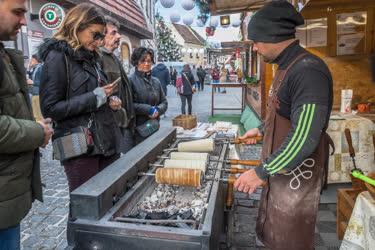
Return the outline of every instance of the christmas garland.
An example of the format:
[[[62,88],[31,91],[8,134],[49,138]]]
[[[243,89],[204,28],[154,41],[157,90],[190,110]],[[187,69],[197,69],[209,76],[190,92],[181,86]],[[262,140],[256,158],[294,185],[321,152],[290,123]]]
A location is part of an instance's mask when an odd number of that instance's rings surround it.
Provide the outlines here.
[[[206,23],[210,15],[209,4],[208,5],[208,0],[195,0],[196,3],[199,9],[200,13],[198,16],[198,20],[199,18],[203,24],[207,24]]]

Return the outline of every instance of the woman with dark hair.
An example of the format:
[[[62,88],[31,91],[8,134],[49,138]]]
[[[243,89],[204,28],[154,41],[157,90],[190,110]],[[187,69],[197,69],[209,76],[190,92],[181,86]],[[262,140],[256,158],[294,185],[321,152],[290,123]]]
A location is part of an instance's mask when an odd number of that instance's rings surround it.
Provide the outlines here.
[[[181,106],[181,112],[182,114],[186,114],[186,101],[188,104],[188,114],[191,115],[192,113],[192,97],[194,92],[193,85],[195,82],[195,80],[190,68],[189,64],[185,64],[183,67],[182,73],[181,74],[183,86],[181,91],[179,93],[181,100],[182,105]]]
[[[52,117],[54,124],[55,133],[53,140],[61,143],[54,143],[54,155],[62,162],[68,179],[69,189],[71,192],[118,158],[121,133],[114,119],[113,111],[118,109],[119,103],[110,102],[108,97],[112,95],[116,88],[116,83],[108,84],[105,76],[98,64],[98,48],[103,41],[106,22],[103,14],[94,6],[84,2],[71,9],[67,14],[61,27],[51,39],[47,39],[39,49],[39,56],[44,61],[44,65],[41,78],[40,93],[41,110],[45,117]],[[78,133],[77,131],[85,131],[84,147],[81,146],[82,140],[75,144],[72,140],[63,140],[69,138],[69,134]],[[75,151],[74,155],[69,151]]]
[[[140,47],[135,49],[131,57],[131,63],[135,68],[135,72],[129,76],[133,91],[133,95],[134,107],[136,115],[136,129],[135,136],[136,144],[140,143],[153,133],[159,129],[159,122],[160,116],[164,114],[168,108],[168,104],[160,83],[159,80],[151,75],[151,68],[154,63],[154,54],[153,50],[144,47]]]

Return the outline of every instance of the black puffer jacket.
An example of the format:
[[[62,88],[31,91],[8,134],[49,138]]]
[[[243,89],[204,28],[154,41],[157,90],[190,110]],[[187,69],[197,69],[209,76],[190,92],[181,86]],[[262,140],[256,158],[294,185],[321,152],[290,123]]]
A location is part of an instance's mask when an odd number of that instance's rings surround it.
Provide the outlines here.
[[[96,148],[93,154],[99,154],[109,156],[119,152],[119,145],[120,131],[115,121],[114,116],[112,111],[107,103],[97,109],[97,98],[93,92],[97,87],[105,85],[107,82],[106,77],[99,67],[97,54],[81,49],[74,51],[65,41],[61,41],[54,39],[48,39],[39,47],[39,56],[44,62],[41,79],[40,92],[40,97],[41,109],[44,117],[49,117],[53,119],[56,131],[72,128],[79,126],[87,126],[92,114],[94,118],[94,125],[93,127],[95,144]],[[69,76],[67,76],[66,60],[64,55],[67,56]],[[68,87],[68,77],[70,82]],[[98,74],[100,78],[99,84]]]
[[[136,124],[137,126],[141,125],[151,118],[149,118],[149,113],[152,106],[156,106],[160,115],[164,114],[168,107],[168,103],[161,86],[159,80],[151,75],[147,76],[143,73],[136,70],[133,74],[129,76],[133,91],[134,108],[136,115]]]

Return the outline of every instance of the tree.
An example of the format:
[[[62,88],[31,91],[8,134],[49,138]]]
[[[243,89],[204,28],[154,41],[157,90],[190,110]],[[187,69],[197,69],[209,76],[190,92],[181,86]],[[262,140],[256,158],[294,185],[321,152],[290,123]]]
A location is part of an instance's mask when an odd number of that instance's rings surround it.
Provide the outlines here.
[[[171,29],[166,25],[162,16],[161,17],[159,13],[157,13],[155,17],[157,22],[156,23],[156,37],[158,61],[181,61],[182,56],[181,53],[181,48],[182,46],[177,43],[174,38],[173,38]]]

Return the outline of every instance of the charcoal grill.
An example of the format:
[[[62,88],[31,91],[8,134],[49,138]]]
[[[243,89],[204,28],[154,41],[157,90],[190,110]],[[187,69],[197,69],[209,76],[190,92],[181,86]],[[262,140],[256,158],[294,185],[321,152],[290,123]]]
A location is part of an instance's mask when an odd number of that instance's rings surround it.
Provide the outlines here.
[[[147,223],[147,219],[134,221],[130,219],[126,222],[116,221],[119,217],[127,218],[142,199],[152,191],[157,184],[152,176],[138,176],[142,172],[150,172],[154,170],[149,164],[162,161],[158,156],[165,155],[164,149],[176,147],[179,141],[176,137],[176,131],[172,128],[161,128],[158,132],[152,135],[146,142],[138,145],[125,155],[71,193],[71,218],[68,223],[68,244],[70,249],[135,249],[217,249],[224,234],[225,200],[227,184],[219,180],[222,174],[223,163],[215,163],[216,169],[212,174],[210,191],[207,200],[207,206],[204,210],[202,218],[194,226],[181,228],[172,223],[162,224],[153,224]],[[220,144],[212,154],[220,160],[224,160],[228,152],[228,144]]]

